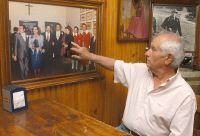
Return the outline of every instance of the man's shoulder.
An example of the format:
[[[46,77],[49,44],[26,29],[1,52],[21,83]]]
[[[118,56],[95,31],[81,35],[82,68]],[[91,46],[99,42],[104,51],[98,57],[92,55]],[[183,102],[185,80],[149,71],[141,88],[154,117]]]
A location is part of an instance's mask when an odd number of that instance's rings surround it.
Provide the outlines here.
[[[171,19],[171,16],[169,16],[164,19],[167,20]]]
[[[179,18],[175,17],[175,19],[178,23],[180,21]]]
[[[180,91],[180,95],[189,96],[194,96],[194,94],[193,90],[187,81],[180,75],[179,76],[176,81],[177,86],[180,86],[178,87]]]
[[[119,65],[124,65],[122,66],[127,67],[134,68],[136,70],[144,71],[148,70],[148,68],[146,64],[147,63],[140,63],[136,62],[136,63],[129,62],[125,62],[121,60],[116,60],[115,64],[116,62],[118,66]]]
[[[15,36],[18,37],[22,35],[20,33],[16,33]]]

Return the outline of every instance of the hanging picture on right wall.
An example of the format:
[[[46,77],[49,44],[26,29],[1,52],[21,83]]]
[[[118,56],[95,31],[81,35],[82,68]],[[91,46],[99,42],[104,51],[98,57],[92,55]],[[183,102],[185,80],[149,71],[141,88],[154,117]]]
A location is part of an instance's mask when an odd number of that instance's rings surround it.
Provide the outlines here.
[[[195,50],[196,32],[197,10],[197,6],[195,5],[169,5],[153,4],[152,9],[153,16],[152,17],[152,37],[162,31],[167,31],[175,33],[181,37],[184,47],[185,53],[185,57],[183,63],[183,65],[193,65],[193,62],[195,54]]]

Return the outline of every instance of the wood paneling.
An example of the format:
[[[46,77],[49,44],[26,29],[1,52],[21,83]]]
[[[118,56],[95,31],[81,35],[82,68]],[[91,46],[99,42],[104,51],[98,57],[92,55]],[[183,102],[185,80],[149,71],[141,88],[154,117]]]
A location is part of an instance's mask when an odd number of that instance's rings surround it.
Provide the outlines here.
[[[200,66],[200,8],[198,11],[197,18],[197,22],[199,22],[196,28],[196,33],[197,35],[196,39],[197,37],[196,44],[196,50],[197,48],[196,53],[197,58],[195,63],[199,66]],[[200,5],[200,0],[199,1],[199,7]]]
[[[1,15],[0,21],[0,46],[2,47],[1,45],[6,45],[7,41],[8,30],[6,26],[8,14],[9,13],[5,13],[5,11],[7,8],[7,3],[4,1],[0,1],[0,7],[1,5],[0,12],[0,17]],[[5,54],[7,51],[7,49],[5,48],[0,48],[0,67],[1,65],[0,74],[1,78],[0,76],[1,83],[0,84],[0,89],[2,88],[2,84],[6,83],[9,80],[5,79],[2,79],[2,77],[9,76],[8,73],[9,72],[4,72],[2,71],[7,71],[10,69],[6,66],[8,66],[5,58]]]
[[[39,89],[31,90],[28,91],[28,100],[29,102],[34,100],[41,99],[52,99],[57,101],[63,104],[80,111],[86,114],[96,118],[100,120],[102,120],[103,113],[104,93],[102,93],[103,88],[101,86],[101,82],[98,80],[93,80],[95,81],[91,81],[79,83],[75,83],[67,85],[56,86],[43,88]]]

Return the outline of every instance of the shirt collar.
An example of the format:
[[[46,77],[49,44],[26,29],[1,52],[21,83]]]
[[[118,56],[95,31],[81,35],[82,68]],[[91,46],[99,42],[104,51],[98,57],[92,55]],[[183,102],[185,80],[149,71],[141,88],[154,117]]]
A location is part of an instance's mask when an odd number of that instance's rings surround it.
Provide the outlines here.
[[[161,87],[165,87],[173,81],[174,81],[174,80],[180,73],[180,72],[179,68],[178,68],[175,75],[174,75],[169,78],[163,83],[161,84],[159,88],[156,89],[159,89]],[[153,74],[150,70],[149,68],[148,71],[152,78],[153,80]]]

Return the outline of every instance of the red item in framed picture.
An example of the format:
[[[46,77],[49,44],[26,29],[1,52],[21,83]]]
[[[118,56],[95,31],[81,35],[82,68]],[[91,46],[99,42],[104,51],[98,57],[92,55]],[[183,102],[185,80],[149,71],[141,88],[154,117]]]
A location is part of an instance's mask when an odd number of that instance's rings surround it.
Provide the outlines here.
[[[148,27],[149,13],[150,9],[149,8],[150,2],[145,0],[129,0],[123,1],[125,0],[120,0],[119,3],[120,8],[119,12],[118,23],[118,40],[121,41],[144,41],[148,39]]]

